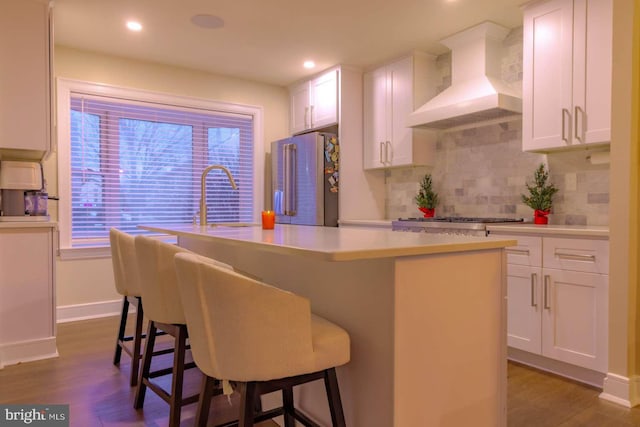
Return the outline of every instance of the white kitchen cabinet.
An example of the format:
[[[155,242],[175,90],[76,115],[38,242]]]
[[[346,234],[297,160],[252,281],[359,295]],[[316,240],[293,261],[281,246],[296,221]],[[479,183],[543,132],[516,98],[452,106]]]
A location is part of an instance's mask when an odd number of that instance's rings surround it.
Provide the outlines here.
[[[611,78],[612,58],[612,0],[551,0],[532,4],[524,9],[523,102],[523,151],[546,151],[610,143]]]
[[[507,293],[508,297],[507,344],[512,347],[539,354],[541,350],[542,335],[541,324],[540,289],[540,282],[542,275],[542,238],[535,236],[508,236],[518,241],[518,245],[506,248],[507,258]]]
[[[54,278],[53,225],[32,226],[0,227],[0,368],[6,365],[57,356],[55,333],[55,301]]]
[[[608,275],[544,268],[542,272],[542,355],[548,357],[603,373],[607,372],[608,280]]]
[[[363,163],[364,169],[374,169],[414,165],[432,165],[435,157],[435,131],[426,129],[414,129],[407,126],[406,121],[410,113],[423,104],[435,94],[434,57],[422,54],[414,54],[366,73],[364,77],[364,138]]]
[[[508,301],[507,310],[508,314],[507,341],[508,346],[537,354],[541,354],[542,337],[540,296],[540,282],[543,270],[539,267],[532,267],[512,264],[508,264],[507,271],[507,289]]]
[[[0,55],[3,59],[0,69],[0,151],[23,158],[41,159],[50,151],[51,131],[51,53],[50,20],[51,14],[48,0],[3,0],[0,4]]]
[[[607,371],[608,277],[608,241],[582,238],[568,238],[498,234],[503,237],[518,240],[518,245],[507,249],[508,336],[507,341],[510,347],[603,373]]]
[[[297,85],[290,89],[290,106],[291,112],[290,125],[292,134],[296,134],[337,124],[338,120],[338,71],[334,69],[311,80]]]

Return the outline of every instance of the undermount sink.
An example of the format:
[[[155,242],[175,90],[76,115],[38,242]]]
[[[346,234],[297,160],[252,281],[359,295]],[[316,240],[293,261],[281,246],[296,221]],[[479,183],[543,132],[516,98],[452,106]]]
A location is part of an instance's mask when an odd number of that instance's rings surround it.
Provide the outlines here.
[[[256,226],[259,224],[251,223],[230,222],[226,223],[212,223],[206,224],[210,227],[216,228],[217,227],[249,227]]]

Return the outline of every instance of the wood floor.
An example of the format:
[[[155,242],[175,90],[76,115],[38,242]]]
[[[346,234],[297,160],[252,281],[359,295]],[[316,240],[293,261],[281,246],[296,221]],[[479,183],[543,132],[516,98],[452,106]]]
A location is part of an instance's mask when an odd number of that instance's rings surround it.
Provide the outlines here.
[[[545,373],[520,365],[509,363],[508,370],[508,427],[640,427],[640,406],[630,409],[598,398],[601,390],[587,386],[553,375]]]
[[[111,364],[117,324],[117,318],[106,318],[58,325],[58,338],[59,358],[9,366],[0,371],[0,403],[45,404],[70,404],[71,426],[84,427],[166,426],[169,412],[167,404],[148,390],[144,410],[136,411],[132,406],[134,390],[128,386],[130,359],[123,354],[120,370]],[[640,408],[629,409],[598,399],[598,390],[514,364],[508,364],[508,427],[640,427]],[[210,426],[234,418],[237,400],[233,395],[231,405],[223,395],[214,400],[210,417]],[[192,368],[187,375],[187,393],[197,392],[200,384],[200,374]],[[196,405],[189,405],[183,409],[181,426],[193,426]],[[270,421],[260,427],[275,426]]]

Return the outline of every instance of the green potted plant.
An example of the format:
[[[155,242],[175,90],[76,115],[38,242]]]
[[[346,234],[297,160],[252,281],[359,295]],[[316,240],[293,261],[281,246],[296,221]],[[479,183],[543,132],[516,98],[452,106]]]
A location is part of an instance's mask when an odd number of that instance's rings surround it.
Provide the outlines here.
[[[521,194],[522,201],[528,206],[534,209],[534,224],[548,224],[548,219],[547,215],[550,213],[553,203],[553,197],[558,190],[552,183],[548,182],[549,174],[544,164],[540,164],[540,166],[535,170],[533,184],[525,183],[530,195]]]
[[[435,215],[435,208],[438,204],[438,194],[433,191],[432,184],[432,179],[430,174],[426,174],[421,182],[419,191],[414,200],[418,206],[419,210],[423,212],[425,218],[432,217]]]

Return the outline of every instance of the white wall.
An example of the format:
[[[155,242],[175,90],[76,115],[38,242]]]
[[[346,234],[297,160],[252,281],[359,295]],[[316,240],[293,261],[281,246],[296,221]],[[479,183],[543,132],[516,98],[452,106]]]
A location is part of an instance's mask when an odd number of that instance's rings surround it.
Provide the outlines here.
[[[268,150],[270,141],[282,138],[288,135],[288,93],[285,88],[192,70],[154,63],[133,60],[73,49],[61,46],[55,46],[54,72],[57,77],[102,83],[124,87],[136,88],[166,93],[263,107],[263,118],[264,130],[263,139]],[[78,260],[58,260],[56,265],[57,295],[57,305],[66,309],[81,305],[105,302],[120,299],[119,295],[115,292],[110,258],[106,258]],[[58,194],[57,183],[57,159],[54,153],[44,164],[49,194]],[[53,200],[50,204],[50,213],[55,221],[57,218],[57,205]],[[265,180],[265,189],[268,184],[268,176]],[[94,309],[100,309],[100,303]]]
[[[638,83],[640,72],[640,0],[614,0],[612,111],[610,233],[609,332],[609,374],[603,391],[631,404],[640,404],[640,306],[639,302],[640,288],[640,274],[638,263],[640,248],[640,153],[638,140],[640,127],[640,87]]]

